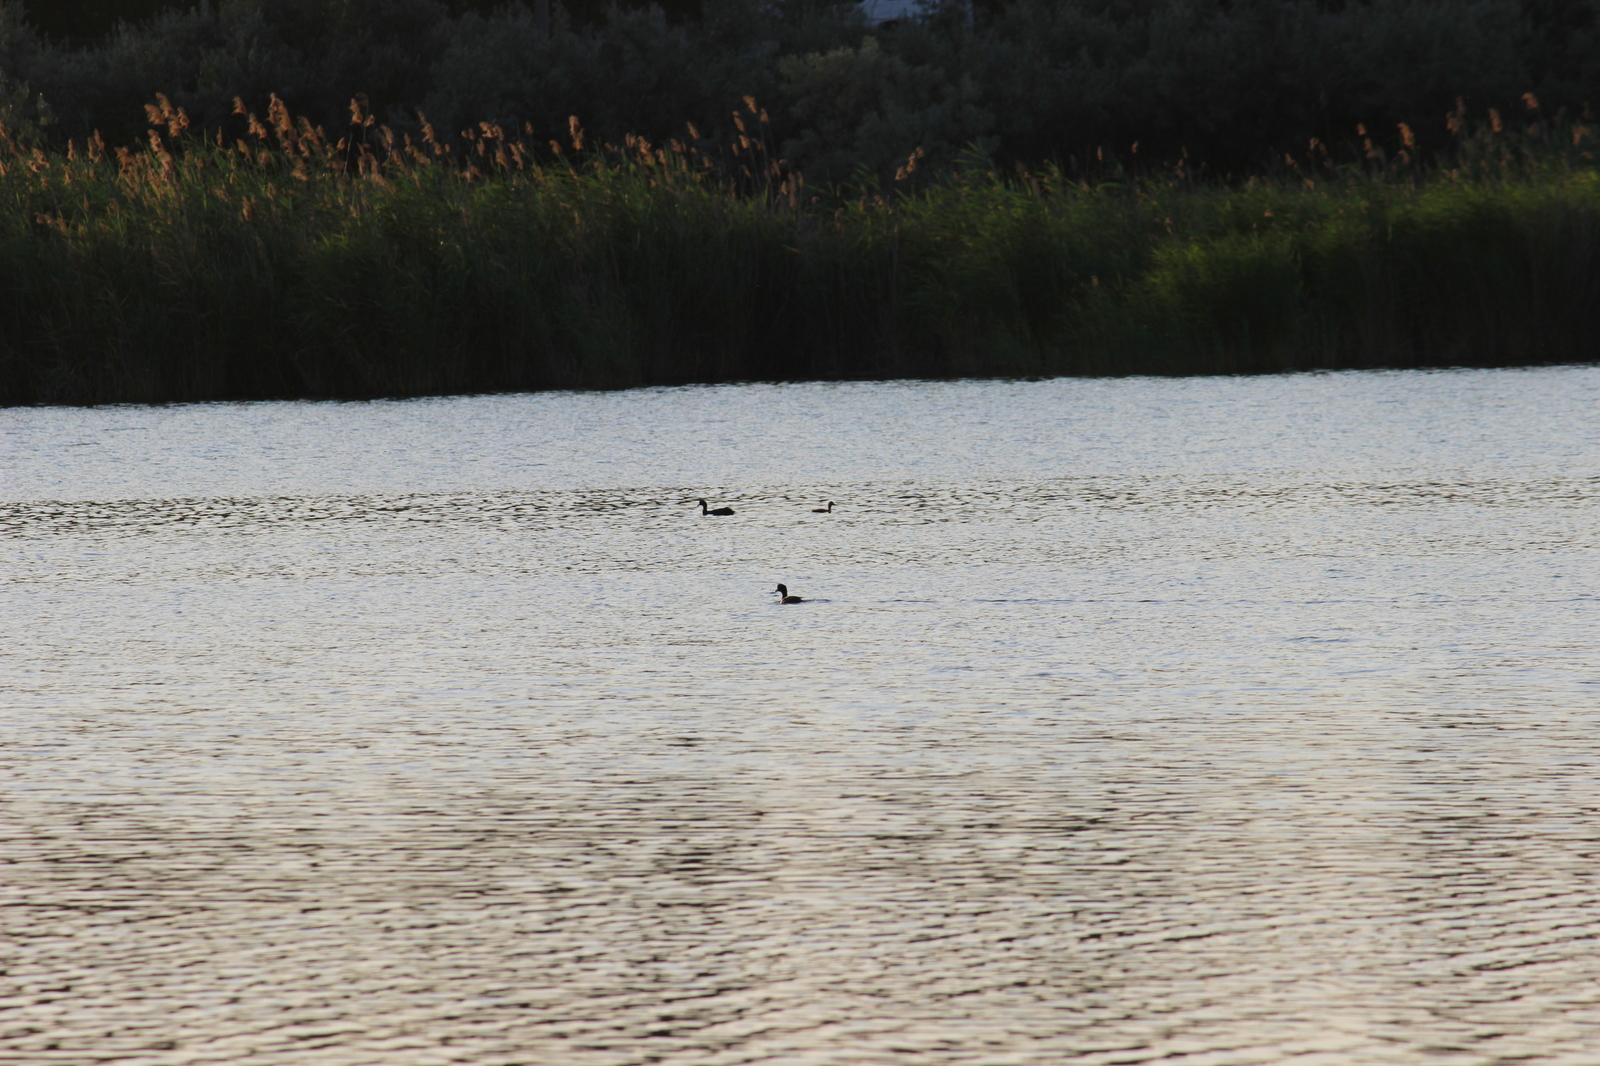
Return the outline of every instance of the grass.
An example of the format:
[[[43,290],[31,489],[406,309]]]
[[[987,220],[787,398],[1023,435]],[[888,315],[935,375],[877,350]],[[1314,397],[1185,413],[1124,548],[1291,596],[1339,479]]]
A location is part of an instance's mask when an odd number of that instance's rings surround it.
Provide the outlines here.
[[[694,142],[586,146],[575,123],[571,145],[532,147],[490,125],[471,132],[452,153],[430,133],[413,145],[359,117],[358,136],[336,141],[278,106],[233,146],[201,139],[165,101],[151,109],[151,142],[115,152],[97,141],[53,152],[0,137],[0,404],[147,402],[280,397],[360,397],[764,379],[1250,373],[1301,369],[1586,362],[1600,357],[1600,185],[1582,124],[1505,130],[1498,118],[1459,140],[1449,163],[1423,168],[1405,151],[1336,167],[1323,151],[1241,184],[1197,181],[1178,167],[1134,179],[1110,164],[1088,181],[1059,171],[999,174],[978,157],[934,181],[815,194],[770,158],[759,109],[748,108],[749,140],[739,155],[710,160]]]

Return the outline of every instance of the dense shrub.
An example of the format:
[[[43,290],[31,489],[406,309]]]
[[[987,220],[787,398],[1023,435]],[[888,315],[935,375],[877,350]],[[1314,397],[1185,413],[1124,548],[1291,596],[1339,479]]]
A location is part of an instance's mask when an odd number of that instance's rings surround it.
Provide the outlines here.
[[[140,106],[164,91],[203,128],[241,132],[231,107],[235,95],[260,109],[273,91],[329,130],[345,123],[348,101],[359,92],[392,128],[417,130],[419,108],[444,130],[486,120],[556,138],[572,114],[612,142],[631,132],[659,140],[682,134],[686,121],[725,144],[737,135],[729,116],[749,94],[769,110],[784,153],[818,185],[865,175],[886,181],[916,147],[937,164],[978,145],[1005,162],[1080,164],[1097,153],[1169,161],[1183,156],[1218,173],[1256,171],[1286,151],[1301,152],[1313,137],[1337,147],[1358,143],[1357,124],[1365,124],[1381,147],[1393,150],[1403,121],[1426,148],[1445,143],[1444,116],[1461,96],[1475,112],[1513,107],[1524,92],[1534,94],[1547,112],[1581,109],[1600,84],[1600,0],[996,0],[928,2],[925,17],[895,26],[869,27],[853,4],[816,0],[676,0],[668,8],[555,1],[552,33],[538,33],[526,4],[430,0],[214,0],[208,13],[189,0],[86,40],[42,37],[24,20],[19,0],[0,0],[0,122],[81,140],[96,128],[113,144],[141,137]]]

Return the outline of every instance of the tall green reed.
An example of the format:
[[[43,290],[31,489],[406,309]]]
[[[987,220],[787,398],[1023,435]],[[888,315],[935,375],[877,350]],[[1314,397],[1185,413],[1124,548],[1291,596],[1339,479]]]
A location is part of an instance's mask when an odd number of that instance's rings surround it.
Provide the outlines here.
[[[135,148],[109,149],[97,139],[53,153],[0,135],[0,401],[9,404],[395,395],[765,379],[975,375],[1248,373],[1321,367],[1418,366],[1594,360],[1600,329],[1600,190],[1583,124],[1509,131],[1497,119],[1461,134],[1451,165],[1424,167],[1403,148],[1338,166],[1317,151],[1272,178],[1208,185],[1176,168],[1135,179],[1113,172],[1075,181],[1058,169],[1001,174],[975,154],[946,176],[918,185],[914,156],[893,188],[814,191],[775,158],[762,111],[750,100],[739,117],[746,135],[725,155],[695,139],[590,144],[575,120],[566,143],[540,145],[488,123],[446,141],[423,122],[418,140],[393,135],[354,104],[350,128],[334,138],[273,102],[265,121],[245,114],[251,134],[231,145],[203,139],[164,98],[150,108],[151,139]]]

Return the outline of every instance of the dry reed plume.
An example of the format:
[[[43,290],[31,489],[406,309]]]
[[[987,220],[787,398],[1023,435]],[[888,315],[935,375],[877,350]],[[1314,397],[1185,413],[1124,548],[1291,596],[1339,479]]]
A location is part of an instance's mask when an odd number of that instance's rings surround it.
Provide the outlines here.
[[[1315,367],[1402,366],[1593,360],[1600,329],[1599,198],[1589,123],[1543,118],[1531,94],[1518,126],[1495,114],[1475,125],[1460,106],[1445,119],[1453,151],[1425,160],[1405,123],[1386,138],[1362,128],[1360,158],[1341,163],[1316,140],[1272,177],[1231,184],[1200,181],[1184,162],[1136,174],[1104,150],[1078,169],[1001,172],[976,153],[937,175],[913,152],[892,185],[812,190],[777,154],[768,115],[748,96],[733,114],[735,139],[715,145],[690,124],[681,138],[597,140],[573,117],[564,144],[484,121],[447,140],[423,117],[416,138],[378,124],[363,98],[351,102],[348,126],[331,133],[270,98],[263,118],[235,100],[242,137],[202,132],[163,95],[147,106],[147,140],[112,150],[97,135],[53,152],[0,129],[0,321],[0,401],[11,404],[380,395],[749,379],[1014,374],[1251,372]]]

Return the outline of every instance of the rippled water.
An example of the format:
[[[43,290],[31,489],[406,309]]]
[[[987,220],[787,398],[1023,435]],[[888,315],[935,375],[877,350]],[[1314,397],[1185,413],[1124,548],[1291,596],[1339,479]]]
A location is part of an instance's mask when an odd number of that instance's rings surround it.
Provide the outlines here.
[[[0,1061],[28,1063],[723,1064],[1481,1063],[1600,1062],[1600,368],[1319,375],[1245,379],[755,386],[358,404],[270,404],[1,411],[0,762]],[[739,513],[702,519],[696,496]],[[810,602],[777,606],[777,581]]]

